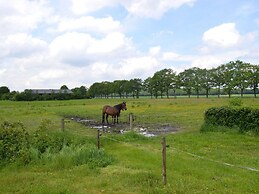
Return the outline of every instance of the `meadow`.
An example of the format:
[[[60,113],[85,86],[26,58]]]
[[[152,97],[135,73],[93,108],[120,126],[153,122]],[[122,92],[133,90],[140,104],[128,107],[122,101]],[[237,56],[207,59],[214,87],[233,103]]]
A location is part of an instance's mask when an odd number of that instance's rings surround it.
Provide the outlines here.
[[[230,104],[231,99],[225,98],[191,98],[179,97],[168,99],[151,99],[147,98],[133,99],[95,99],[60,101],[46,101],[22,102],[0,101],[0,125],[5,122],[21,122],[26,130],[32,134],[40,128],[44,128],[47,133],[55,133],[56,135],[69,137],[72,142],[77,142],[71,147],[65,147],[59,152],[55,154],[47,153],[27,164],[16,162],[9,164],[1,164],[0,171],[0,193],[141,193],[259,193],[259,137],[249,133],[241,134],[235,129],[226,129],[221,132],[199,132],[203,124],[204,113],[209,107],[226,106]],[[95,146],[96,136],[96,130],[68,119],[74,117],[89,119],[101,122],[101,114],[102,106],[107,104],[114,105],[126,100],[128,110],[121,113],[120,122],[124,123],[127,130],[128,114],[133,113],[135,117],[133,126],[148,126],[154,129],[167,125],[176,127],[178,131],[172,134],[163,134],[151,138],[145,137],[134,132],[128,132],[124,134],[103,133],[101,137],[101,153],[91,148]],[[167,150],[167,184],[163,185],[162,176],[161,138],[166,136]],[[259,98],[242,98],[242,106],[259,108]],[[91,154],[99,157],[94,164],[83,159],[90,148]],[[61,118],[65,118],[65,132],[61,131]],[[76,160],[71,156],[77,153],[81,155]]]

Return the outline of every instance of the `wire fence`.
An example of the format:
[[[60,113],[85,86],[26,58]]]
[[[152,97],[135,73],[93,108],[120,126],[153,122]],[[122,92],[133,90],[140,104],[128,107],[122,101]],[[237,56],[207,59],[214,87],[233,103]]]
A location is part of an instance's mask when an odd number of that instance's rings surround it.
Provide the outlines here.
[[[203,156],[197,155],[197,154],[186,151],[176,148],[171,145],[170,146],[170,150],[168,147],[167,149],[169,152],[173,150],[179,152],[183,153],[190,156],[203,160],[204,160],[215,163],[226,166],[231,167],[238,168],[246,170],[255,172],[259,172],[259,170],[255,168],[251,167],[244,166],[232,164],[229,163],[216,160]],[[132,143],[119,140],[110,137],[104,136],[101,137],[115,142],[120,143],[126,144],[134,147],[138,149],[146,150],[150,152],[151,151],[155,152],[162,151],[161,149],[149,148],[151,147],[147,148],[144,147],[140,144],[134,144]]]
[[[149,147],[148,148],[144,146],[141,144],[132,143],[116,139],[100,133],[100,129],[97,129],[97,139],[96,143],[98,150],[101,146],[101,142],[100,142],[102,138],[118,143],[123,144],[125,144],[129,146],[136,147],[134,148],[145,150],[149,152],[151,151],[154,152],[161,152],[162,154],[163,173],[163,180],[165,185],[166,183],[166,154],[165,150],[167,150],[170,152],[174,151],[175,152],[183,153],[192,157],[199,158],[197,159],[204,160],[218,164],[229,167],[243,169],[249,171],[255,172],[259,172],[259,170],[253,167],[238,165],[233,164],[212,159],[204,156],[201,156],[197,154],[182,150],[172,146],[174,145],[170,145],[170,149],[166,149],[167,145],[163,145],[163,143],[165,140],[163,142],[164,136],[162,140],[162,147],[161,149],[157,148],[157,149]],[[61,129],[63,132],[65,127],[64,123],[64,119],[62,119],[61,122]],[[132,123],[132,118],[131,121]]]

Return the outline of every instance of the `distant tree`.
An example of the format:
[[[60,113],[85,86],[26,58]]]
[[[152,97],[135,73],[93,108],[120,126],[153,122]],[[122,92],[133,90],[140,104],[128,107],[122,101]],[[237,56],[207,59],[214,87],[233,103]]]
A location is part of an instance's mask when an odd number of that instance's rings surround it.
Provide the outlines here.
[[[118,94],[121,99],[123,97],[124,99],[124,94],[126,91],[125,92],[126,87],[125,89],[125,85],[127,82],[127,80],[116,80],[113,82],[114,86],[114,92]]]
[[[191,69],[187,69],[182,72],[180,72],[178,76],[179,76],[180,84],[180,85],[187,94],[189,97],[189,99],[193,88],[193,79],[194,81],[193,74],[193,70]]]
[[[152,88],[154,97],[157,98],[158,98],[159,92],[160,91],[161,98],[163,93],[163,88],[160,77],[159,72],[156,72],[152,77],[150,81],[150,84]]]
[[[173,91],[173,95],[175,99],[176,97],[176,91],[179,87],[180,89],[180,80],[178,74],[177,76],[175,72],[173,72],[172,77],[172,81],[170,85],[170,87]]]
[[[163,86],[163,90],[166,94],[167,98],[169,98],[169,90],[171,89],[173,85],[172,85],[176,76],[176,73],[171,69],[164,69],[160,71],[161,81],[161,82]]]
[[[204,70],[197,67],[196,67],[189,69],[189,74],[191,82],[191,86],[194,90],[196,92],[197,98],[199,98],[200,92],[202,89],[203,85],[205,81],[204,79],[205,73],[205,71]]]
[[[217,91],[218,95],[218,99],[220,96],[222,86],[223,88],[224,80],[224,76],[221,66],[220,66],[216,68],[212,68],[210,71],[212,86],[212,87],[217,88],[218,92]]]
[[[62,90],[68,90],[68,87],[65,85],[63,85],[59,88]]]
[[[249,77],[253,76],[252,75],[250,71],[249,73],[249,68],[250,64],[242,62],[243,61],[237,60],[238,61],[234,62],[234,67],[235,71],[234,76],[233,78],[235,82],[235,86],[240,89],[241,97],[243,97],[244,90],[249,87]]]
[[[255,99],[257,97],[256,95],[257,89],[258,91],[259,79],[259,65],[252,65],[250,64],[248,68],[249,73],[250,71],[249,75],[250,75],[249,79],[248,83],[249,81],[249,85],[252,89],[254,94]]]
[[[138,98],[139,98],[139,94],[142,88],[142,80],[138,78],[133,78],[135,79],[132,79],[128,82],[130,82],[131,91],[134,99],[135,97]]]
[[[94,98],[98,96],[99,94],[100,96],[100,90],[99,89],[100,83],[95,82],[97,83],[92,84],[89,89],[88,92],[89,97]]]
[[[202,81],[202,83],[201,84],[203,89],[205,89],[206,93],[206,98],[208,98],[210,89],[213,87],[213,79],[212,72],[213,72],[212,70],[202,69],[201,72],[201,76],[200,74]]]
[[[220,68],[223,74],[224,79],[223,82],[223,87],[224,91],[226,91],[230,99],[233,90],[234,90],[236,84],[234,78],[235,70],[235,66],[233,61],[230,62],[226,64],[221,65]]]
[[[1,87],[0,88],[0,99],[5,100],[6,100],[10,97],[7,96],[10,94],[10,91],[8,87],[7,86],[3,86]]]
[[[79,87],[77,87],[73,89],[70,90],[73,92],[72,98],[77,99],[83,99],[87,97],[87,90],[85,86],[82,86],[78,88]]]
[[[151,83],[151,79],[153,78],[149,77],[148,78],[144,80],[143,84],[143,88],[145,92],[146,90],[150,95],[152,99],[153,96],[153,88]]]

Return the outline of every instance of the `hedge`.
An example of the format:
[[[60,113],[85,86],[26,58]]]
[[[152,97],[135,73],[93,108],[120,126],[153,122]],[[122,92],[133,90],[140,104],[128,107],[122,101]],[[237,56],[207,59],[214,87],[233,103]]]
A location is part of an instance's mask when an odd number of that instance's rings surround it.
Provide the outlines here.
[[[238,127],[240,132],[248,132],[250,131],[259,134],[259,110],[245,107],[240,108],[232,107],[212,107],[214,108],[209,108],[205,113],[204,121],[205,119],[205,124],[211,125],[231,127],[237,126]]]

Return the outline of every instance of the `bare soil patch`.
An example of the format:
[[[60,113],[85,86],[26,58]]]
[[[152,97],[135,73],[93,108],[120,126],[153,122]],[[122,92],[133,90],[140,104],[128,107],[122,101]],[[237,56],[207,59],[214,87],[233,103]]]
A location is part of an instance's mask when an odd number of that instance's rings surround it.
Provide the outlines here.
[[[85,118],[77,117],[71,117],[67,119],[80,123],[90,128],[95,129],[103,130],[104,132],[113,133],[124,133],[130,130],[130,126],[128,122],[122,122],[118,124],[108,123],[110,124],[102,124],[99,120],[99,122],[95,120]],[[180,130],[179,127],[173,126],[169,124],[141,124],[141,125],[133,123],[133,130],[145,136],[150,137],[151,137],[164,134],[170,134],[175,133]]]

